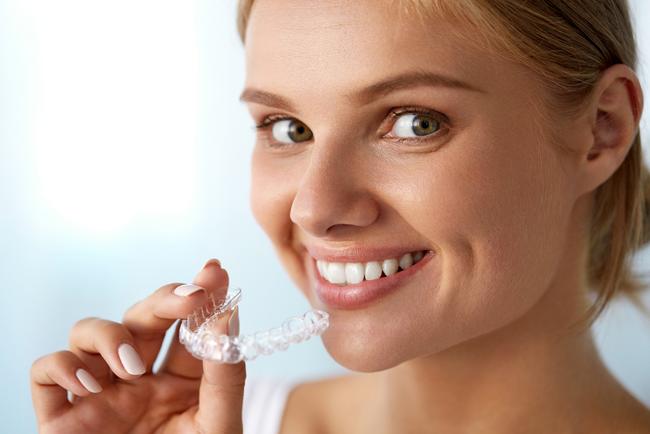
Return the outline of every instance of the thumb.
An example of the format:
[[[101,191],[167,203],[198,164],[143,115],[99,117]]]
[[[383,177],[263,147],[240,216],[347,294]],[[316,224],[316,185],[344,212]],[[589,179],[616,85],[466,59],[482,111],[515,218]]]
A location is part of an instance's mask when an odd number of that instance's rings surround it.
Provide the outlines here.
[[[235,434],[243,432],[242,412],[245,380],[246,380],[246,367],[243,361],[235,364],[219,363],[204,359],[203,364],[203,375],[201,381],[199,393],[199,407],[194,419],[202,432],[213,434]],[[239,335],[239,307],[235,307],[230,316],[225,316],[219,320],[216,329],[218,334]]]

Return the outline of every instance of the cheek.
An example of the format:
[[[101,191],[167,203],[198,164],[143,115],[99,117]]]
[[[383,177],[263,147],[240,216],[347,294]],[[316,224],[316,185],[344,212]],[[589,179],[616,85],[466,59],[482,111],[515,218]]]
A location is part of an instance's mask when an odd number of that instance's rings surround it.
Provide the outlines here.
[[[292,232],[293,226],[289,216],[295,192],[295,187],[299,182],[299,178],[294,178],[300,174],[291,168],[290,163],[284,164],[270,158],[262,152],[254,151],[252,156],[251,167],[251,177],[250,206],[255,219],[272,243],[275,250],[284,267],[297,285],[304,293],[307,284],[301,258],[292,245]]]
[[[286,238],[288,229],[287,218],[291,204],[291,197],[288,190],[291,184],[286,178],[278,177],[276,171],[265,156],[260,151],[253,151],[251,165],[251,177],[250,206],[255,219],[274,244]]]
[[[341,360],[357,369],[383,368],[420,355],[435,353],[504,326],[525,314],[540,299],[556,274],[566,236],[571,208],[571,189],[550,145],[537,143],[526,130],[509,132],[493,127],[493,130],[477,130],[422,160],[409,162],[409,175],[392,185],[385,183],[381,190],[392,191],[393,204],[407,225],[426,239],[439,254],[441,268],[435,286],[423,286],[413,291],[413,302],[368,319],[355,341],[344,344],[331,338],[331,346]],[[386,353],[385,348],[400,348],[399,352]],[[360,362],[359,353],[368,357]],[[399,324],[389,328],[382,324]]]
[[[331,356],[350,369],[367,372],[385,369],[419,356],[436,353],[506,325],[527,312],[543,294],[556,271],[568,218],[570,196],[562,189],[566,183],[550,149],[538,148],[536,142],[520,140],[531,135],[522,133],[517,138],[482,130],[457,140],[446,150],[377,167],[382,176],[372,180],[383,200],[391,208],[393,225],[406,233],[416,233],[439,253],[440,269],[431,268],[428,275],[430,282],[406,288],[389,301],[359,312],[334,312],[331,328],[322,337]]]
[[[430,204],[417,220],[423,223],[420,229],[440,249],[444,264],[440,286],[435,305],[431,307],[437,317],[445,319],[465,338],[495,329],[521,316],[542,296],[555,274],[565,238],[571,207],[566,180],[550,145],[536,142],[529,131],[508,129],[504,126],[499,129],[476,131],[459,141],[459,148],[439,154],[434,176],[429,176],[431,188],[421,190],[424,203]]]

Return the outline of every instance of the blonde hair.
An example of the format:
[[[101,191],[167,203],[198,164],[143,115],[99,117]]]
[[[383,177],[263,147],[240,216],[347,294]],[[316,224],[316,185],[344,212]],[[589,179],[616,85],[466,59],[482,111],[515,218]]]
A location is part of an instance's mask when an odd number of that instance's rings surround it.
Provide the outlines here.
[[[548,92],[544,102],[549,111],[565,116],[574,116],[583,109],[603,70],[619,62],[636,70],[637,58],[635,37],[626,0],[455,0],[385,0],[399,7],[399,11],[425,19],[435,16],[442,16],[470,24],[485,37],[467,36],[467,40],[482,41],[537,73]],[[640,133],[637,133],[631,148],[622,164],[612,176],[596,189],[590,231],[587,277],[589,288],[596,292],[596,299],[576,325],[592,325],[616,293],[626,294],[641,311],[650,314],[637,293],[648,286],[632,269],[632,254],[650,240],[650,208],[647,204],[650,200],[650,177],[642,157]],[[240,39],[244,44],[247,24],[255,0],[239,0],[237,23]]]

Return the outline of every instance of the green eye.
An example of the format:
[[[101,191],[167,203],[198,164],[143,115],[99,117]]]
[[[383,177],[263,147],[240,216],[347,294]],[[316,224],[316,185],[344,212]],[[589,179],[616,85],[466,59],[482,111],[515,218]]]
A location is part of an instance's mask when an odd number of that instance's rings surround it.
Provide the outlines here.
[[[433,117],[425,114],[411,113],[407,113],[407,114],[400,116],[393,126],[391,133],[398,137],[413,137],[430,135],[436,132],[440,129],[440,121]]]
[[[278,121],[273,124],[272,133],[274,139],[280,142],[290,144],[310,140],[313,135],[310,129],[303,123],[294,119],[284,119]]]

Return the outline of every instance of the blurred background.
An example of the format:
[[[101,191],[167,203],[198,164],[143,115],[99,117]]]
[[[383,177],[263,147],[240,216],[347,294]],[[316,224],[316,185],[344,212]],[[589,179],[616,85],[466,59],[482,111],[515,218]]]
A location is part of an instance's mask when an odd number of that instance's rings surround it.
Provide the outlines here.
[[[67,347],[69,329],[78,319],[92,315],[119,321],[126,308],[167,282],[190,281],[206,260],[216,256],[230,273],[231,284],[245,289],[241,312],[242,333],[265,329],[310,308],[279,264],[269,240],[255,222],[249,208],[249,159],[254,140],[253,122],[238,98],[244,83],[244,53],[235,28],[235,0],[111,0],[0,0],[0,247],[0,274],[2,281],[0,312],[5,323],[3,348],[0,352],[0,412],[4,433],[36,433],[29,388],[29,370],[35,358]],[[625,300],[617,300],[595,326],[595,335],[606,363],[629,390],[650,407],[650,323]],[[248,377],[277,376],[297,380],[346,373],[328,355],[317,338],[270,357],[262,357],[248,365]],[[647,94],[650,46],[650,1],[632,0],[640,54],[639,72]],[[643,251],[636,257],[636,266],[643,270],[650,268],[650,252]],[[649,144],[647,109],[642,124],[645,143]]]

